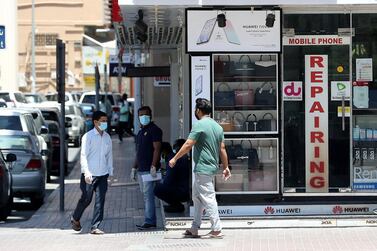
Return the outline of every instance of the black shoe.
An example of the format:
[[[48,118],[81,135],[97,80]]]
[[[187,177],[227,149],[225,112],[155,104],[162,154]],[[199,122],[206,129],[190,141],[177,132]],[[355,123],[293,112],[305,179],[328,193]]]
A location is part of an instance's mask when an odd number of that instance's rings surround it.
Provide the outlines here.
[[[136,227],[140,230],[145,230],[152,229],[156,228],[156,225],[155,224],[151,224],[145,223],[142,225],[136,225]]]
[[[177,205],[172,205],[164,206],[164,208],[165,212],[170,213],[179,213],[184,212],[185,209],[183,205],[181,204]]]
[[[80,221],[76,221],[73,217],[72,215],[71,217],[71,221],[72,229],[76,231],[81,231],[82,227],[81,226]]]

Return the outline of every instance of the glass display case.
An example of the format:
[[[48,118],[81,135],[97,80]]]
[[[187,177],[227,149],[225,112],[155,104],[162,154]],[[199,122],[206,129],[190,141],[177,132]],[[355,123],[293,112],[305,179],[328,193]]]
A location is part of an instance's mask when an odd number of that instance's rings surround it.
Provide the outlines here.
[[[248,54],[244,55],[234,54],[213,54],[213,77],[214,83],[213,87],[214,113],[214,119],[223,127],[225,134],[278,134],[278,74],[277,76],[278,69],[277,54]]]
[[[226,139],[226,147],[228,155],[229,163],[232,175],[231,179],[224,181],[221,174],[217,174],[215,177],[215,189],[218,194],[225,194],[229,193],[233,194],[238,193],[247,193],[251,194],[262,193],[278,193],[278,169],[278,139],[263,138],[253,139],[249,138],[239,139]],[[219,170],[222,170],[221,165]]]

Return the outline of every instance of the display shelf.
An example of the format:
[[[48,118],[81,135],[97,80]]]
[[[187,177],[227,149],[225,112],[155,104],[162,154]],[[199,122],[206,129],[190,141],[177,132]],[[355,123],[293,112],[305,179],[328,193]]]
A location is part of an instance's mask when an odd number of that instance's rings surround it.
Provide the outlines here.
[[[276,82],[276,76],[250,76],[234,75],[236,76],[226,77],[218,77],[217,79],[216,75],[214,78],[216,84],[216,82],[222,83],[220,82],[244,82],[252,80],[258,80],[272,82]]]
[[[372,115],[377,116],[377,108],[353,108],[353,115]]]
[[[254,105],[252,106],[215,106],[214,110],[217,111],[246,111],[261,110],[276,111],[277,109],[276,105]]]

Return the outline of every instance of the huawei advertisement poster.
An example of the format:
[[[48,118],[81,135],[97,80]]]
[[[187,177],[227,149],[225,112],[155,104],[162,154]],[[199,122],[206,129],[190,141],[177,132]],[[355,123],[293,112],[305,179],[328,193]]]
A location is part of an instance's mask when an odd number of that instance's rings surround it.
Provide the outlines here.
[[[221,52],[225,51],[230,52],[281,52],[281,35],[280,10],[239,10],[229,11],[207,10],[187,10],[187,48],[188,52]]]

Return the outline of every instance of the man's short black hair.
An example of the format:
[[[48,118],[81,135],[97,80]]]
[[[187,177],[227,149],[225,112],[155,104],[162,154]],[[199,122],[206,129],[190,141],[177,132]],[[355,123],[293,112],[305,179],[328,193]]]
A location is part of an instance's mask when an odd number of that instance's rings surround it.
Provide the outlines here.
[[[177,139],[174,144],[173,147],[174,151],[175,149],[177,153],[185,143],[187,141],[184,139]]]
[[[107,114],[101,111],[96,111],[93,113],[92,120],[94,124],[94,121],[98,121],[101,117],[107,117]]]
[[[148,111],[146,112],[150,115],[152,115],[152,111],[150,107],[148,106],[142,106],[142,107],[138,109],[138,113],[139,115],[140,111]]]
[[[122,96],[123,101],[124,100],[127,100],[128,96],[125,92]]]
[[[196,104],[195,109],[197,109],[203,112],[203,114],[208,115],[212,113],[212,106],[209,100],[203,98],[200,98],[196,99]]]
[[[169,154],[173,152],[172,148],[169,142],[162,142],[161,145],[161,153],[165,153]]]

